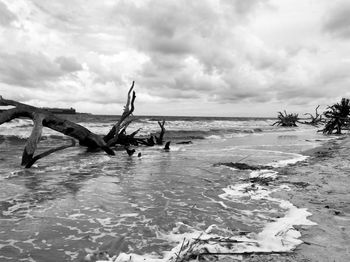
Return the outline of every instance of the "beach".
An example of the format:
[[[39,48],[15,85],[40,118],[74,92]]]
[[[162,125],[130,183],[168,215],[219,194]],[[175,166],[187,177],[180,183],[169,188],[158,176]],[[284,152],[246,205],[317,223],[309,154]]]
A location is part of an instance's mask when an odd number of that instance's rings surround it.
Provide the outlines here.
[[[350,262],[350,0],[323,1],[309,0],[207,0],[203,1],[157,0],[115,0],[95,1],[73,0],[50,1],[40,0],[0,0],[0,262],[260,262]]]
[[[298,227],[303,243],[296,248],[291,254],[280,255],[276,254],[272,255],[254,255],[244,258],[243,261],[308,261],[341,262],[349,261],[350,257],[350,192],[349,187],[350,183],[349,166],[350,157],[349,153],[350,149],[350,138],[346,136],[326,143],[320,147],[302,152],[310,157],[306,160],[279,170],[281,183],[294,184],[291,191],[282,193],[278,193],[279,197],[286,199],[297,206],[306,207],[312,214],[310,219],[318,224],[310,227]]]
[[[111,257],[105,261],[190,261],[198,258],[214,260],[277,261],[345,261],[349,255],[346,250],[348,237],[348,196],[346,167],[348,140],[333,136],[325,136],[317,132],[316,128],[305,125],[293,128],[272,127],[273,119],[247,118],[192,118],[175,117],[167,119],[165,139],[171,141],[170,150],[164,150],[162,146],[146,147],[136,147],[136,154],[130,157],[122,150],[116,152],[116,156],[109,156],[101,152],[96,153],[86,152],[81,146],[67,149],[40,160],[30,169],[20,168],[20,159],[24,144],[32,126],[30,121],[20,119],[1,126],[0,169],[1,189],[0,198],[0,255],[1,261],[27,261],[44,262],[49,261],[82,261],[86,256],[107,250]],[[75,120],[99,134],[106,133],[115,120],[111,115],[106,117],[87,115]],[[133,130],[142,127],[141,135],[159,132],[157,121],[162,118],[146,117],[138,119],[129,129]],[[66,137],[46,129],[38,150],[46,150],[58,144],[67,142]],[[235,162],[246,164],[250,169],[237,169],[230,165]],[[192,143],[181,144],[190,139]]]

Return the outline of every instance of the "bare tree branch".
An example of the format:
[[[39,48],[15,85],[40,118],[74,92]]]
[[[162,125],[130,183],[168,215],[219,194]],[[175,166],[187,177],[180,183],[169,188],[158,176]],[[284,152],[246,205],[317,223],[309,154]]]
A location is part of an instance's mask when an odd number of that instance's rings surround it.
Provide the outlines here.
[[[70,145],[66,145],[54,148],[46,151],[42,153],[37,155],[34,157],[29,161],[27,163],[25,166],[26,168],[30,168],[36,161],[53,153],[70,147],[74,147],[76,144],[75,140],[73,139],[71,139],[71,143],[72,142]]]
[[[163,122],[159,121],[158,122],[159,127],[160,125],[161,130],[158,138],[156,135],[155,137],[157,145],[162,145],[164,141],[163,140],[164,135],[165,131],[164,124],[165,126],[165,120],[161,121]]]
[[[22,157],[22,165],[27,166],[31,166],[34,162],[49,154],[42,154],[36,157],[33,157],[36,149],[41,137],[43,127],[47,127],[54,130],[76,139],[79,140],[80,145],[88,147],[88,149],[101,149],[111,155],[115,154],[113,150],[108,147],[102,138],[98,135],[93,133],[84,127],[73,122],[60,118],[49,112],[43,109],[32,106],[15,101],[5,99],[0,96],[0,106],[12,106],[16,107],[0,113],[0,125],[19,117],[25,117],[33,120],[34,126],[31,134],[26,143]],[[60,146],[58,150],[63,150]],[[56,149],[52,152],[58,151]],[[33,158],[35,160],[32,164]]]
[[[43,124],[42,124],[44,117],[42,114],[36,114],[33,121],[34,121],[34,126],[32,130],[32,132],[30,136],[27,140],[22,156],[22,160],[21,165],[25,166],[26,165],[32,160],[34,154],[41,137],[42,134]]]
[[[118,121],[104,138],[104,141],[108,144],[106,145],[111,146],[115,145],[118,139],[119,132],[123,127],[128,126],[131,122],[133,120],[127,120],[128,117],[131,116],[134,110],[134,103],[136,96],[135,91],[133,91],[134,85],[135,82],[133,81],[131,86],[128,92],[128,95],[126,105],[125,105],[123,113],[121,117]],[[132,91],[132,95],[131,97],[131,93]]]

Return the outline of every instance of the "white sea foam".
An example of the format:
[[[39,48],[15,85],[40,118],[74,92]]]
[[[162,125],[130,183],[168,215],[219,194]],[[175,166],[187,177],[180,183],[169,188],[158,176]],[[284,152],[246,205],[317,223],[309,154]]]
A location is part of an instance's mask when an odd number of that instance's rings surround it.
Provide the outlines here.
[[[218,196],[225,201],[239,202],[244,198],[248,198],[252,200],[263,200],[275,203],[282,209],[285,210],[285,215],[266,224],[261,232],[257,233],[251,233],[244,236],[231,237],[229,245],[217,240],[229,240],[213,232],[217,225],[211,225],[203,232],[196,231],[193,228],[182,223],[178,223],[171,233],[167,234],[159,232],[157,234],[158,238],[164,239],[170,242],[177,244],[173,249],[164,253],[162,257],[151,254],[142,255],[121,253],[118,257],[114,257],[103,261],[116,262],[145,262],[176,261],[188,252],[193,253],[199,253],[204,250],[214,253],[237,253],[235,254],[254,252],[288,252],[294,249],[298,245],[303,242],[299,239],[301,234],[293,227],[297,225],[315,225],[315,223],[306,218],[311,215],[306,208],[298,208],[288,201],[272,197],[271,193],[282,190],[291,190],[288,186],[282,185],[278,187],[270,188],[252,183],[239,183],[241,184],[231,185],[223,189],[224,192]],[[294,157],[293,158],[271,163],[270,165],[274,167],[281,167],[304,160],[308,157],[298,154],[286,153]],[[272,170],[264,169],[250,172],[250,177],[254,178],[258,177],[275,179],[278,173]],[[225,209],[230,208],[222,201],[216,201]],[[252,211],[248,214],[254,215]],[[198,239],[203,240],[207,241],[198,241]],[[215,239],[215,241],[210,240]]]
[[[267,165],[269,165],[276,168],[277,167],[283,167],[288,165],[297,163],[298,162],[306,160],[309,157],[299,154],[290,154],[294,156],[294,158],[282,160],[275,162],[270,163]]]
[[[231,138],[239,138],[246,137],[253,134],[254,133],[232,133],[228,134],[226,134],[225,133],[224,138],[228,139]],[[256,135],[255,132],[254,135]]]
[[[246,236],[241,236],[225,238],[212,232],[217,232],[218,227],[214,225],[209,226],[204,232],[196,231],[191,227],[183,223],[179,222],[170,233],[166,234],[161,232],[157,232],[157,237],[177,244],[171,251],[164,252],[163,256],[157,256],[153,254],[148,254],[142,255],[121,253],[117,258],[115,257],[102,261],[115,262],[145,262],[176,261],[190,253],[200,253],[204,250],[213,253],[233,253],[240,254],[252,252],[287,252],[292,250],[303,242],[298,238],[302,235],[293,227],[296,225],[314,225],[316,224],[306,218],[311,214],[304,208],[298,208],[288,201],[270,197],[271,193],[286,188],[282,186],[270,190],[262,186],[254,186],[250,183],[244,183],[233,186],[230,186],[224,189],[224,193],[218,196],[227,201],[235,201],[247,196],[256,200],[263,199],[274,202],[282,209],[286,211],[285,216],[280,218],[275,219],[275,221],[266,224],[262,231],[258,233],[251,233]]]
[[[170,143],[170,151],[186,151],[186,148],[182,146],[171,145]],[[161,147],[162,149],[164,148],[162,147]]]
[[[271,170],[267,169],[262,169],[260,170],[256,170],[251,172],[250,174],[250,178],[270,178],[275,179],[277,176],[278,172],[276,171]]]
[[[222,137],[218,135],[209,135],[211,136],[207,136],[206,139],[222,139]]]

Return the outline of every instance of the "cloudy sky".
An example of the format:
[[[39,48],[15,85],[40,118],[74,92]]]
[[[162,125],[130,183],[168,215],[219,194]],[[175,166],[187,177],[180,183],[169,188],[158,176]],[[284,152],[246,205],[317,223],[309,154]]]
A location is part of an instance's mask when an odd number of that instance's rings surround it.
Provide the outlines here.
[[[58,1],[38,0],[0,0],[0,94],[4,97],[39,106],[74,107],[81,112],[120,114],[132,79],[136,81],[136,115],[202,115],[225,116],[275,116],[277,111],[285,109],[296,112],[312,111],[319,104],[324,107],[346,96],[350,97],[350,1],[346,0],[129,0],[62,0]]]

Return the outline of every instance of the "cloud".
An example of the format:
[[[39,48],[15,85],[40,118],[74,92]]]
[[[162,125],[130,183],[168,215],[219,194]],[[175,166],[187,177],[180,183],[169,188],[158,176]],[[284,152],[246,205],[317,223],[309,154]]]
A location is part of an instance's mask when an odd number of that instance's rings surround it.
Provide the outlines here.
[[[255,92],[238,92],[236,88],[243,89],[258,83],[262,77],[257,76],[258,81],[250,81],[248,76],[242,75],[241,68],[245,67],[257,71],[250,65],[254,61],[257,65],[261,55],[259,51],[265,51],[265,62],[260,62],[259,67],[279,67],[282,62],[274,61],[274,52],[266,51],[259,47],[255,52],[256,41],[247,30],[243,30],[242,26],[256,9],[268,3],[268,1],[249,1],[243,5],[240,1],[212,1],[192,2],[187,5],[188,1],[163,1],[151,0],[144,4],[136,4],[130,1],[120,1],[114,10],[116,19],[123,22],[127,28],[132,40],[131,44],[141,52],[145,53],[149,57],[149,61],[144,65],[141,74],[141,82],[147,86],[147,92],[153,95],[171,98],[191,99],[198,98],[210,100],[215,93],[218,100],[223,99],[228,102],[234,100],[245,98]],[[254,83],[244,83],[244,79]]]
[[[55,59],[55,62],[59,64],[62,71],[69,72],[73,72],[78,71],[83,69],[81,64],[78,63],[74,57],[68,57],[60,56]]]
[[[222,2],[227,4],[225,5],[231,5],[237,14],[250,14],[252,11],[260,6],[265,5],[269,3],[269,0],[247,0],[243,1],[237,0],[223,0]]]
[[[36,53],[22,52],[11,54],[0,52],[0,70],[2,73],[0,76],[0,81],[9,85],[18,86],[40,88],[45,87],[48,83],[58,81],[60,77],[64,77],[68,74],[81,70],[83,68],[74,58],[61,56],[53,60],[52,60],[47,56],[40,52]]]
[[[7,5],[0,1],[0,25],[5,26],[11,25],[10,24],[11,22],[16,20],[17,19],[15,14],[10,11],[7,6]]]
[[[0,77],[1,81],[8,84],[12,85],[29,86],[34,86],[40,83],[40,82],[56,78],[62,75],[62,71],[60,70],[59,65],[53,62],[46,56],[41,53],[33,53],[19,52],[15,54],[0,53],[0,69],[2,73]]]
[[[349,2],[345,2],[341,1],[343,2],[338,2],[330,11],[327,16],[326,21],[324,25],[324,30],[338,37],[346,38],[350,38],[350,4]]]
[[[52,1],[0,0],[0,92],[13,98],[47,105],[76,106],[82,110],[90,109],[99,113],[117,113],[116,106],[122,107],[128,89],[132,80],[136,80],[137,106],[149,112],[155,112],[165,105],[167,113],[181,114],[181,103],[196,107],[196,114],[202,110],[203,114],[213,112],[246,112],[241,107],[260,104],[260,108],[270,108],[274,105],[312,104],[348,93],[347,89],[350,83],[348,75],[350,48],[347,41],[349,4],[338,0],[331,10],[328,0],[308,0],[303,1],[285,0],[209,0],[197,1],[175,0],[116,0],[95,1],[73,0]],[[323,32],[330,33],[338,38],[330,37]]]

